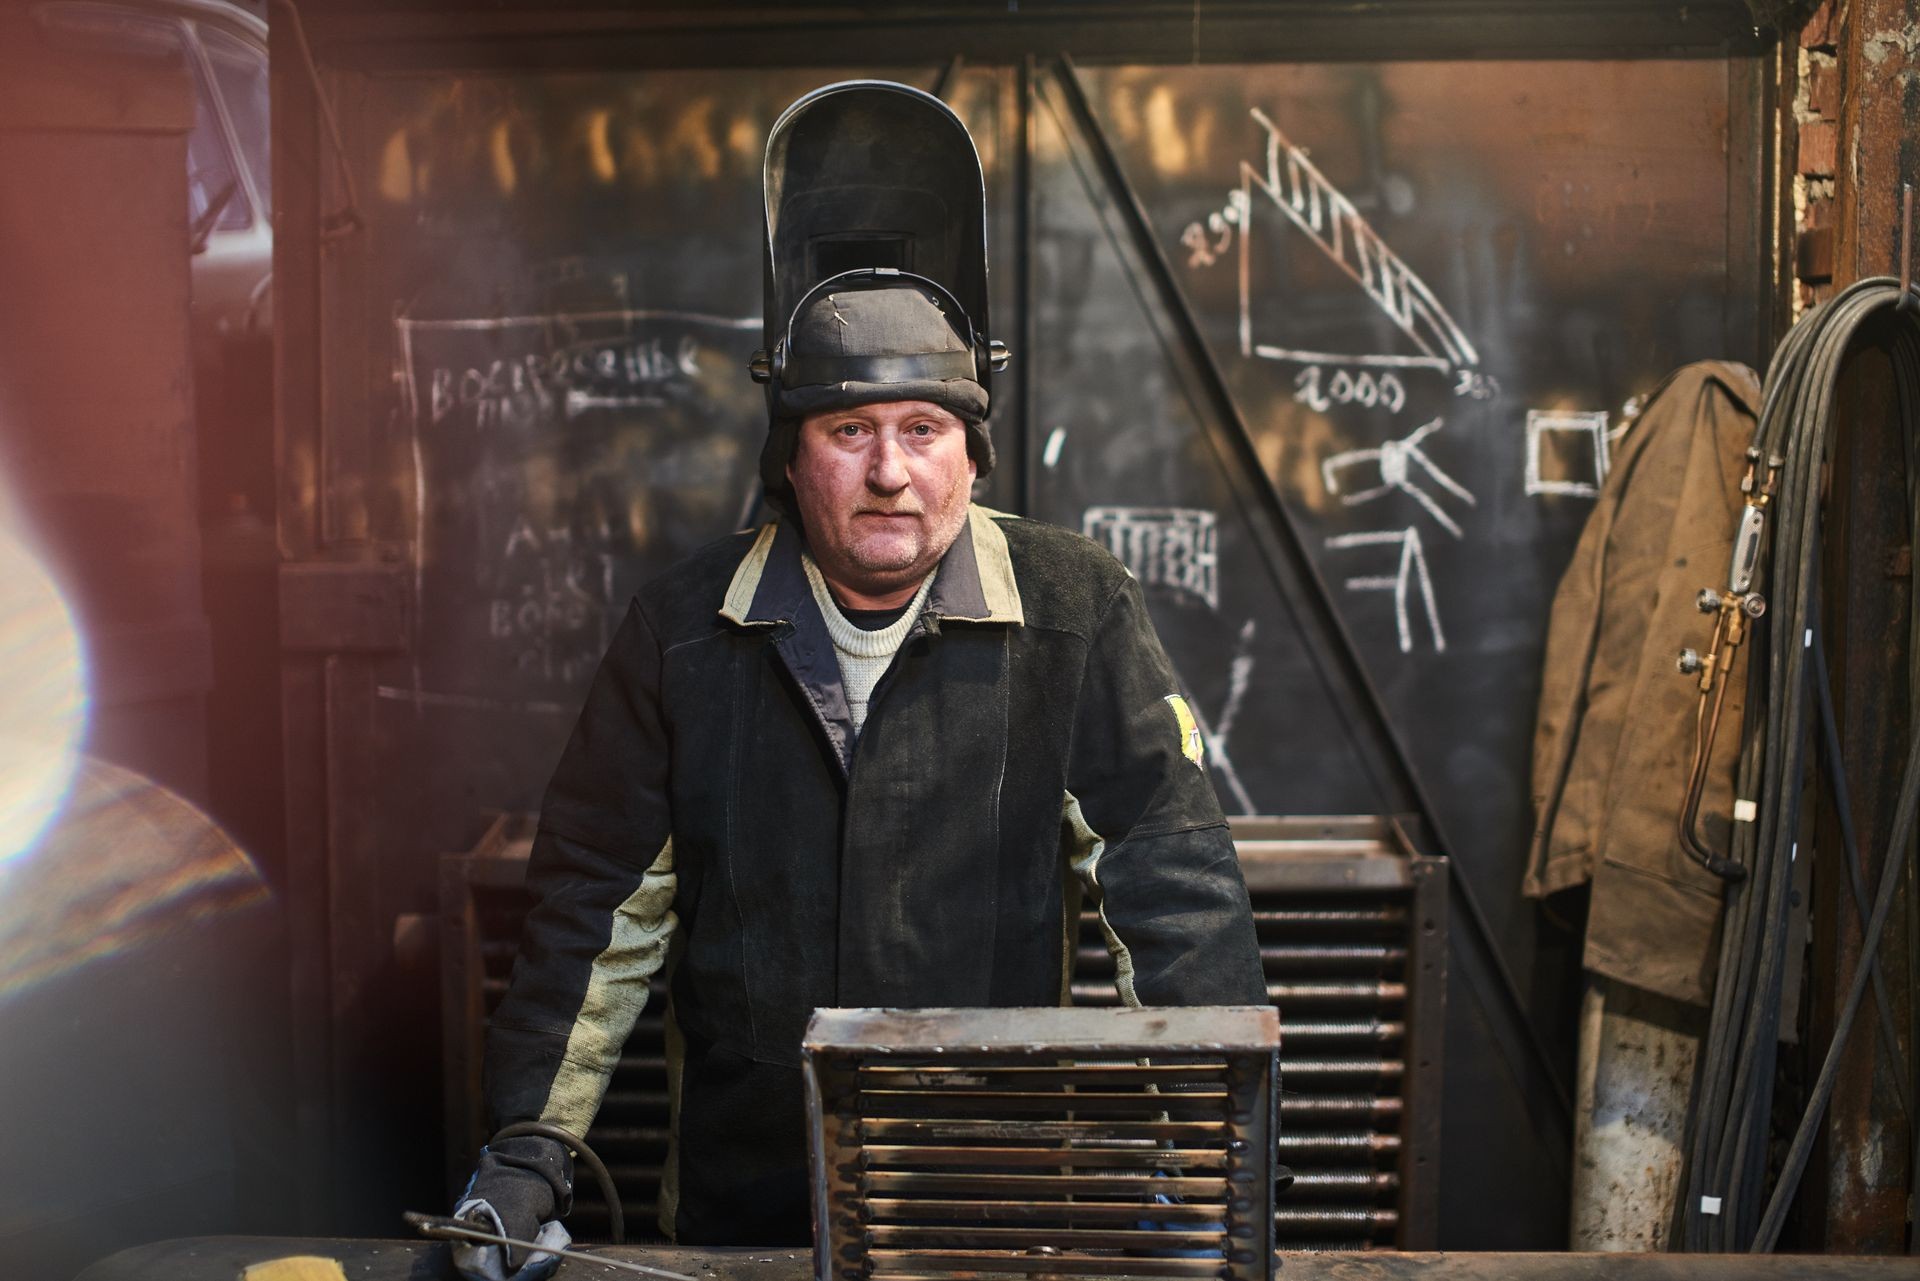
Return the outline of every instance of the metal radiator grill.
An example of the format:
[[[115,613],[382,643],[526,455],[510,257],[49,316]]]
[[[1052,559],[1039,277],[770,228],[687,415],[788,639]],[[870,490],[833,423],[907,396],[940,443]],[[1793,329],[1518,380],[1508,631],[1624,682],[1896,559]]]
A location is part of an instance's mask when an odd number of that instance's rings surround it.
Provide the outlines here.
[[[1278,1022],[1267,1009],[1114,1011],[1046,1010],[819,1011],[810,1025],[804,1049],[814,1160],[816,1276],[841,1281],[901,1281],[995,1273],[1164,1277],[1217,1276],[1263,1281],[1271,1275],[1273,1058]]]
[[[1398,824],[1375,818],[1235,820],[1235,837],[1254,906],[1270,997],[1281,1008],[1282,1039],[1279,1155],[1297,1175],[1276,1216],[1279,1249],[1436,1248],[1441,1049],[1444,1026],[1446,892],[1444,860],[1418,857]]]
[[[1269,996],[1281,1013],[1278,1155],[1296,1174],[1276,1211],[1276,1241],[1282,1251],[1434,1247],[1440,1046],[1444,1011],[1445,861],[1418,857],[1397,824],[1371,817],[1233,819],[1236,844],[1252,900]],[[1114,967],[1094,913],[1083,913],[1072,995],[1076,1004],[1115,1006]]]
[[[1444,1011],[1445,861],[1416,857],[1393,823],[1364,818],[1234,820],[1234,830],[1255,908],[1270,997],[1282,1010],[1278,1153],[1297,1177],[1274,1213],[1280,1250],[1434,1247],[1441,1026]],[[472,852],[443,860],[443,999],[446,1011],[448,1178],[452,1191],[462,1185],[486,1133],[478,1074],[486,1015],[503,994],[526,906],[522,883],[530,829],[526,819],[503,820]],[[589,1140],[620,1184],[630,1236],[650,1233],[669,1124],[661,991],[659,986],[627,1046]],[[1076,1005],[1117,1005],[1110,959],[1091,914],[1085,915],[1073,989]],[[603,1235],[607,1216],[591,1180],[583,1180],[569,1224],[584,1240]]]

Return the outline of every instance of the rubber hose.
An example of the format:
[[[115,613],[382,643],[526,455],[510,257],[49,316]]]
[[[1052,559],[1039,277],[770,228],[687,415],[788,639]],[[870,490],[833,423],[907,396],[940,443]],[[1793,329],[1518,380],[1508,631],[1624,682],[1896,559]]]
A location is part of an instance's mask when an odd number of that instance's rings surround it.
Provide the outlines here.
[[[609,1211],[609,1236],[612,1244],[624,1244],[624,1218],[618,1190],[607,1167],[583,1140],[558,1126],[543,1122],[531,1121],[511,1124],[498,1131],[490,1141],[494,1143],[514,1137],[533,1136],[548,1138],[565,1146],[588,1168],[600,1189]]]
[[[1833,799],[1833,811],[1841,832],[1841,860],[1845,865],[1858,924],[1864,931],[1871,915],[1868,895],[1858,857],[1860,849],[1852,813],[1850,791],[1842,761],[1842,746],[1827,673],[1822,632],[1816,628],[1813,635],[1814,676],[1824,752]],[[1909,1075],[1893,1021],[1893,1007],[1875,954],[1867,953],[1862,961],[1869,969],[1879,1021],[1882,1048],[1903,1081]],[[1905,1114],[1908,1104],[1903,1096],[1895,1095]]]
[[[1836,799],[1847,796],[1818,636],[1820,612],[1821,485],[1833,438],[1837,377],[1863,326],[1892,314],[1901,289],[1888,277],[1859,281],[1810,313],[1787,334],[1770,366],[1753,443],[1761,482],[1775,468],[1762,557],[1754,581],[1769,586],[1768,612],[1756,628],[1734,795],[1757,802],[1756,821],[1734,823],[1731,857],[1747,869],[1747,878],[1725,887],[1719,970],[1684,1142],[1688,1165],[1677,1248],[1714,1251],[1769,1250],[1776,1244],[1869,981],[1880,983],[1875,955],[1920,808],[1920,718],[1916,718],[1892,833],[1871,915],[1865,911],[1863,884],[1853,896],[1857,913],[1866,917],[1861,958],[1784,1167],[1762,1210],[1785,972],[1793,909],[1793,868],[1801,841],[1808,752],[1819,732]],[[1920,401],[1920,317],[1893,330],[1891,346],[1903,447],[1911,454]],[[1909,477],[1909,519],[1920,536],[1920,477]],[[1893,1031],[1883,1012],[1882,1037]]]

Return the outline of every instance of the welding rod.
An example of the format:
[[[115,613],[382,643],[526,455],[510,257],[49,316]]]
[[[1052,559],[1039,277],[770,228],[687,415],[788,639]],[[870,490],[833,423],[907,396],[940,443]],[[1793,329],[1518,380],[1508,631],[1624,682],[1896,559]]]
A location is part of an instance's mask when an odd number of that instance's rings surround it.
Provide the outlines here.
[[[671,1281],[695,1281],[692,1277],[679,1273],[569,1249],[547,1247],[474,1228],[461,1221],[414,1212],[406,1212],[403,1216],[405,1221],[426,1236],[448,1238],[456,1237],[486,1243],[513,1246],[533,1252],[577,1259],[609,1267],[631,1271]]]

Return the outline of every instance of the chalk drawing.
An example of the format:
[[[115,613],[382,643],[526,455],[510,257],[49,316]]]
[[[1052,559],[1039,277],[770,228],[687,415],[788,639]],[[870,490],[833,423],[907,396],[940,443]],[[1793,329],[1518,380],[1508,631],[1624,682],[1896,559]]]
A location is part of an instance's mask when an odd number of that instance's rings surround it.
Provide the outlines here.
[[[1235,653],[1230,665],[1228,694],[1209,740],[1213,746],[1216,768],[1220,770],[1243,813],[1251,814],[1257,811],[1233,764],[1230,746],[1230,736],[1249,687],[1253,666],[1252,647],[1255,635],[1255,621],[1249,618],[1241,628]],[[1203,737],[1208,731],[1202,726]]]
[[[1628,432],[1644,410],[1646,399],[1642,394],[1629,397],[1623,404],[1617,416],[1605,434],[1608,449],[1609,471],[1611,464],[1611,454],[1613,449]]]
[[[589,531],[583,540],[567,525],[541,527],[522,515],[508,533],[494,594],[487,602],[487,635],[507,652],[515,670],[571,684],[589,677],[610,643],[609,617],[613,599],[614,558],[609,531]]]
[[[566,417],[572,419],[590,410],[659,407],[667,402],[659,395],[635,394],[598,394],[572,388],[566,391],[564,405]]]
[[[1049,432],[1043,451],[1042,461],[1044,466],[1051,469],[1057,466],[1066,438],[1066,428],[1056,426]]]
[[[1301,364],[1363,367],[1422,368],[1445,372],[1447,366],[1445,361],[1433,357],[1389,354],[1352,354],[1288,348],[1270,344],[1256,344],[1247,354],[1271,360]]]
[[[1406,405],[1406,390],[1400,378],[1392,372],[1382,372],[1377,376],[1364,368],[1356,374],[1344,368],[1337,368],[1330,377],[1325,377],[1321,365],[1307,365],[1295,377],[1294,400],[1319,412],[1325,412],[1334,406],[1355,404],[1369,408],[1380,406],[1396,413]]]
[[[1239,239],[1240,342],[1243,354],[1288,361],[1416,366],[1447,370],[1480,363],[1478,353],[1429,288],[1360,215],[1354,205],[1310,162],[1305,151],[1291,143],[1266,114],[1255,107],[1250,114],[1266,133],[1265,170],[1241,162],[1240,206],[1244,222]],[[1420,352],[1420,356],[1344,355],[1300,351],[1254,342],[1251,313],[1250,251],[1252,194],[1256,189],[1331,261],[1356,282]]]
[[[1214,512],[1191,508],[1104,506],[1088,508],[1083,517],[1083,534],[1107,547],[1144,585],[1157,585],[1199,598],[1212,609],[1218,609],[1217,519]]]
[[[1249,687],[1254,663],[1252,648],[1255,637],[1255,621],[1249,618],[1240,630],[1229,670],[1229,688],[1219,717],[1210,725],[1193,693],[1181,682],[1182,692],[1206,745],[1208,763],[1221,777],[1238,808],[1237,814],[1254,814],[1259,812],[1238,773],[1231,756],[1231,733]]]
[[[759,317],[733,317],[670,309],[621,309],[600,311],[454,319],[419,319],[403,315],[394,318],[400,362],[395,374],[415,428],[439,423],[455,410],[472,408],[476,428],[521,421],[566,401],[566,393],[575,387],[595,397],[625,394],[698,375],[696,340],[684,334],[674,339],[632,337],[631,326],[646,323],[737,331],[758,331],[763,323]],[[508,333],[533,350],[478,366],[436,365],[420,368],[416,359],[417,340],[429,334],[465,332]],[[582,339],[583,327],[621,326],[621,336],[604,340]],[[605,407],[587,403],[578,409]]]
[[[666,389],[698,377],[698,342],[691,335],[683,334],[676,339],[620,337],[610,340],[577,340],[552,348],[467,366],[434,365],[426,370],[426,426],[437,426],[452,416],[480,431],[499,426],[528,428],[551,416],[558,403],[568,421],[594,409],[656,407],[666,403]]]
[[[1436,417],[1401,439],[1387,441],[1377,448],[1351,450],[1331,455],[1322,461],[1322,477],[1329,494],[1339,495],[1344,505],[1353,506],[1371,501],[1397,490],[1416,500],[1455,539],[1463,536],[1462,528],[1421,485],[1423,479],[1470,506],[1477,506],[1475,496],[1436,465],[1423,450],[1420,443],[1443,427],[1443,419]],[[1370,464],[1377,468],[1380,484],[1343,494],[1339,475],[1343,470]],[[1416,478],[1414,467],[1424,474]]]
[[[1244,189],[1229,192],[1226,206],[1208,214],[1205,220],[1192,222],[1183,230],[1181,238],[1190,251],[1187,265],[1192,269],[1211,266],[1230,249],[1237,229],[1244,231],[1247,219],[1248,195]]]
[[[1479,400],[1491,400],[1499,395],[1500,387],[1498,380],[1491,375],[1478,371],[1464,368],[1457,371],[1457,376],[1453,391],[1454,395]]]
[[[1409,527],[1402,530],[1377,531],[1346,534],[1328,538],[1325,545],[1330,549],[1343,550],[1373,546],[1399,546],[1397,569],[1391,574],[1347,577],[1344,586],[1351,592],[1385,591],[1393,594],[1400,652],[1409,653],[1414,648],[1409,603],[1416,588],[1436,652],[1445,652],[1446,645],[1420,535],[1417,528]]]
[[[1529,495],[1564,495],[1596,498],[1610,468],[1608,417],[1606,411],[1563,411],[1529,410],[1526,419],[1525,493]],[[1542,456],[1544,438],[1555,434],[1584,435],[1591,439],[1592,480],[1574,477],[1543,477]]]
[[[428,513],[432,500],[427,453],[431,442],[451,430],[534,432],[546,426],[569,426],[582,415],[598,411],[655,408],[693,388],[702,344],[690,332],[758,333],[763,323],[759,316],[731,316],[675,309],[626,308],[454,318],[416,318],[403,302],[392,317],[396,340],[392,376],[404,415],[413,470],[414,600],[424,600]],[[579,548],[560,545],[561,530],[538,531],[544,550],[527,565],[514,535],[509,536],[508,560],[487,604],[488,634],[511,651],[516,668],[567,681],[583,680],[605,648],[605,613],[610,609],[612,553],[607,547]],[[411,671],[416,710],[428,701],[417,656]],[[476,362],[472,357],[476,336],[503,355]],[[415,610],[415,656],[421,653],[419,611]],[[617,294],[626,297],[624,277],[614,279]]]

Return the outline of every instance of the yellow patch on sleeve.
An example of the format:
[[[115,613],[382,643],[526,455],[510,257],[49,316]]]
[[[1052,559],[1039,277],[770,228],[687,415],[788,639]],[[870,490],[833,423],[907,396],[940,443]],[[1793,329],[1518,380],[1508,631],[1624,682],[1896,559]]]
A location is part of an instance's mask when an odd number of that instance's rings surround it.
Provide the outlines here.
[[[1204,767],[1204,744],[1195,718],[1185,699],[1179,695],[1167,695],[1164,700],[1171,708],[1175,716],[1181,738],[1181,753],[1195,765]]]

